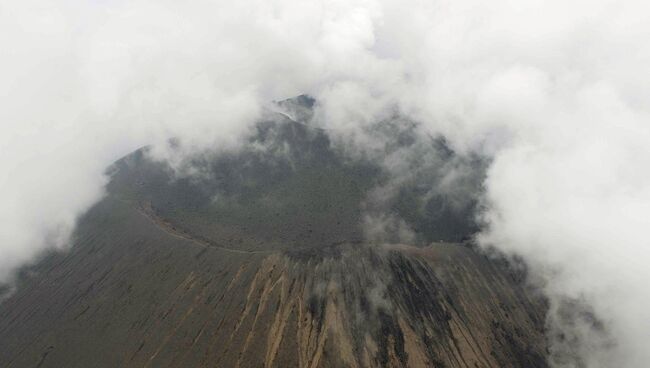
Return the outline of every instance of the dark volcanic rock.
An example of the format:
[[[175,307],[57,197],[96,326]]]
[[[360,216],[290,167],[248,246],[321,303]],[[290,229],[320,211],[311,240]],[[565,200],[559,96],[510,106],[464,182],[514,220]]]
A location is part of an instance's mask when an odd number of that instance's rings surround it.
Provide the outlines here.
[[[50,254],[25,272],[14,293],[0,305],[0,367],[454,367],[545,367],[544,301],[522,285],[518,277],[503,264],[495,262],[456,242],[476,229],[468,218],[471,206],[446,206],[444,197],[416,194],[417,179],[388,206],[414,228],[428,228],[418,232],[418,245],[370,244],[364,240],[361,222],[368,191],[386,180],[380,167],[362,159],[350,160],[334,149],[326,133],[280,117],[261,123],[247,146],[240,151],[198,158],[193,163],[203,175],[175,178],[164,165],[147,160],[141,150],[115,164],[108,195],[81,219],[70,251]],[[419,210],[407,205],[416,199],[426,201]]]

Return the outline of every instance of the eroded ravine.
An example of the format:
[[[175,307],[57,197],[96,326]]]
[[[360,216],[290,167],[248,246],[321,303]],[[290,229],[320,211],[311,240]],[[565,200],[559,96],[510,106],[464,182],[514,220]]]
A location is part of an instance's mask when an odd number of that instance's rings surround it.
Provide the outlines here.
[[[45,260],[26,284],[2,305],[0,324],[0,360],[6,368],[39,365],[43,367],[107,367],[418,367],[543,367],[544,363],[543,302],[525,289],[507,269],[461,245],[437,244],[425,248],[340,244],[335,255],[319,257],[298,257],[278,252],[271,254],[248,254],[203,246],[164,230],[132,206],[109,198],[95,208],[83,222],[76,246],[68,253],[56,254]],[[35,300],[48,300],[47,308],[38,308]]]
[[[145,367],[297,367],[302,368],[361,367],[546,367],[544,329],[545,301],[523,283],[521,275],[512,272],[505,263],[485,257],[461,242],[478,229],[472,220],[477,192],[484,174],[481,161],[459,159],[440,139],[418,140],[416,129],[401,131],[386,121],[376,131],[390,139],[387,150],[406,149],[427,155],[425,175],[400,182],[399,194],[369,205],[377,189],[391,184],[383,167],[364,158],[348,157],[331,142],[328,132],[279,114],[259,123],[240,151],[198,156],[189,163],[202,173],[197,176],[179,174],[164,163],[149,159],[146,147],[118,161],[111,169],[107,196],[80,218],[70,249],[45,255],[39,262],[23,270],[13,293],[0,306],[0,367],[84,368]],[[382,214],[401,219],[414,233],[409,244],[374,244],[367,235],[367,218]],[[450,160],[464,167],[470,176],[453,199],[427,191],[444,177],[444,169]],[[387,227],[384,242],[400,243]]]

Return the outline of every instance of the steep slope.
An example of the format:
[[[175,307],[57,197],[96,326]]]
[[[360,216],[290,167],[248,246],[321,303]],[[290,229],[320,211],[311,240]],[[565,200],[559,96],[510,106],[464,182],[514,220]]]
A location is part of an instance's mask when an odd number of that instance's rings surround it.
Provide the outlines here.
[[[125,158],[114,166],[108,195],[80,220],[72,248],[66,252],[50,254],[25,271],[15,292],[0,305],[0,367],[470,367],[545,367],[544,301],[521,283],[520,276],[501,262],[488,259],[460,241],[476,229],[469,219],[472,204],[448,206],[443,198],[416,192],[417,180],[404,184],[399,195],[385,205],[415,228],[425,227],[411,245],[366,242],[363,227],[369,192],[387,181],[382,169],[365,158],[347,158],[330,141],[326,133],[279,116],[260,123],[243,150],[198,157],[191,166],[202,175],[176,176],[165,165],[148,160],[144,149]],[[414,198],[426,205],[414,208]]]

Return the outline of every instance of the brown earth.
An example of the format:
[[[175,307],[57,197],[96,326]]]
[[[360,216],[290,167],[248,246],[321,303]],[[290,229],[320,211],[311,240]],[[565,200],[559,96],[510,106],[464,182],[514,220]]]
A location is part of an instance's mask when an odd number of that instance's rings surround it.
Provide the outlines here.
[[[327,132],[283,116],[272,116],[258,125],[240,151],[200,155],[190,163],[200,175],[176,176],[164,164],[150,161],[144,148],[117,162],[111,169],[107,196],[80,219],[70,250],[51,253],[22,271],[14,290],[0,305],[0,368],[228,367],[472,367],[546,367],[546,342],[544,336],[545,300],[524,285],[522,274],[512,271],[505,262],[487,258],[463,242],[479,229],[473,221],[485,166],[480,159],[455,156],[441,138],[421,139],[414,125],[382,123],[374,131],[386,139],[386,155],[400,153],[418,173],[400,181],[393,196],[373,197],[373,190],[394,184],[383,167],[371,159],[348,157],[330,139]],[[371,244],[364,233],[364,217],[378,213],[402,219],[415,235],[410,244]],[[433,191],[450,167],[468,173],[451,194]],[[314,100],[296,98],[296,115],[307,119]],[[388,230],[384,243],[399,243]]]
[[[75,246],[68,252],[50,255],[32,270],[32,274],[0,307],[0,366],[5,367],[544,367],[543,302],[523,286],[505,266],[458,244],[434,244],[425,248],[352,244],[340,244],[322,257],[279,251],[271,254],[235,252],[198,241],[154,220],[139,207],[110,197],[99,204],[83,219]]]

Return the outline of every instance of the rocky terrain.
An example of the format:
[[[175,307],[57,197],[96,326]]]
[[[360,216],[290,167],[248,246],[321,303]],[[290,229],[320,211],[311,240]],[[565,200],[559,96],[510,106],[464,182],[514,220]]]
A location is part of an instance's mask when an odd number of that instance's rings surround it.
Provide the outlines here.
[[[259,123],[241,150],[200,155],[190,161],[191,174],[174,172],[167,165],[149,159],[145,148],[118,161],[111,169],[107,196],[80,219],[70,250],[47,254],[36,264],[24,269],[14,290],[0,305],[0,367],[8,367],[535,367],[546,367],[544,329],[545,301],[523,283],[523,275],[510,269],[506,263],[479,254],[467,240],[476,229],[471,217],[475,204],[471,192],[464,203],[421,189],[421,181],[438,181],[435,169],[429,176],[403,181],[390,199],[378,204],[369,202],[373,191],[391,183],[383,168],[364,155],[351,156],[335,144],[324,130],[312,128],[281,114]],[[381,210],[403,220],[413,232],[410,242],[370,239],[364,230],[369,214]],[[431,140],[430,151],[435,153],[434,168],[455,159],[441,141]],[[414,144],[407,131],[400,133],[393,149]],[[301,99],[301,116],[306,117],[313,101]],[[471,163],[478,176],[482,175],[480,163]]]

